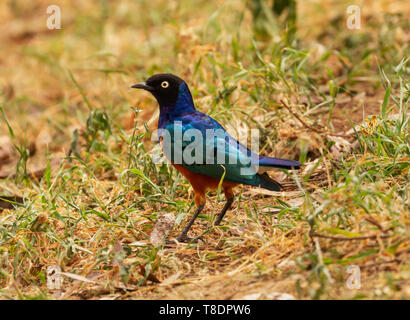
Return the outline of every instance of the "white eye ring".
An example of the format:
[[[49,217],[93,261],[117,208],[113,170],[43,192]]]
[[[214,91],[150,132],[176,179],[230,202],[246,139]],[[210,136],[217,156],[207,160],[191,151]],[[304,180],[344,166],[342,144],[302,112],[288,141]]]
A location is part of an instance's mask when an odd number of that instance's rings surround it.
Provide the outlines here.
[[[168,88],[169,86],[169,82],[168,81],[164,81],[161,83],[161,87],[164,88]]]

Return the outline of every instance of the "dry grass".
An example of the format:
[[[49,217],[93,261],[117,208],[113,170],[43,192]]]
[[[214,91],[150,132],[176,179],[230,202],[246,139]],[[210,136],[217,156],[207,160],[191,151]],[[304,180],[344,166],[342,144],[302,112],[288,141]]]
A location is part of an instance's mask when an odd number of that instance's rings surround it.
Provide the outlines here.
[[[298,41],[288,46],[280,21],[269,20],[263,33],[253,32],[253,18],[244,1],[54,1],[40,0],[30,5],[25,1],[4,1],[0,3],[0,105],[4,111],[0,116],[0,198],[14,202],[0,200],[0,238],[0,297],[15,299],[238,299],[257,292],[265,300],[273,292],[288,293],[299,299],[406,299],[410,296],[409,275],[409,135],[407,110],[409,94],[409,24],[410,6],[400,1],[358,1],[362,11],[362,30],[352,31],[345,28],[345,10],[350,1],[300,1],[298,9]],[[166,71],[181,75],[190,85],[199,109],[212,115],[233,132],[245,133],[249,127],[261,129],[261,153],[297,159],[305,163],[300,174],[277,172],[274,176],[285,185],[285,192],[273,193],[247,187],[237,188],[238,198],[221,227],[210,229],[200,223],[209,223],[223,205],[222,196],[211,194],[205,211],[191,232],[202,236],[206,243],[152,246],[147,242],[156,218],[162,212],[175,213],[177,223],[170,237],[177,235],[193,210],[192,187],[170,166],[152,164],[150,133],[156,127],[157,105],[150,96],[131,90],[129,86],[153,73]],[[46,289],[46,269],[57,264],[66,274],[61,292]],[[51,4],[61,5],[62,31],[46,30],[46,7]],[[352,290],[346,287],[347,266],[352,264],[361,267],[361,289]]]

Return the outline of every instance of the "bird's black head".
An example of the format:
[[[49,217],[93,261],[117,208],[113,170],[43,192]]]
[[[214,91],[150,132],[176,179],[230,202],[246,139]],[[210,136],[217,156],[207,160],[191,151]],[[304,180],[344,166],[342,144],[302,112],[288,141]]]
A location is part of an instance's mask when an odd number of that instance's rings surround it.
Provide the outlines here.
[[[152,93],[157,100],[160,106],[173,106],[177,102],[180,86],[184,81],[180,78],[172,74],[155,74],[149,78],[144,82],[133,85],[132,88],[144,89]]]

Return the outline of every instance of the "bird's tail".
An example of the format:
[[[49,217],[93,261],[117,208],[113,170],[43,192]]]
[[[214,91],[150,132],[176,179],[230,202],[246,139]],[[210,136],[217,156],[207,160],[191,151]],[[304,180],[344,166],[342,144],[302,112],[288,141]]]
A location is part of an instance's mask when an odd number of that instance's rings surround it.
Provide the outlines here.
[[[301,165],[301,163],[297,161],[284,159],[277,158],[273,158],[261,156],[260,158],[259,156],[259,164],[258,164],[261,170],[259,171],[265,172],[269,170],[271,168],[294,169],[299,169]]]
[[[301,165],[298,161],[275,158],[265,157],[261,156],[259,159],[259,168],[258,173],[256,176],[256,182],[258,186],[267,189],[271,191],[281,191],[281,185],[277,182],[271,178],[269,176],[266,172],[274,168],[291,169],[299,169]]]
[[[269,177],[267,173],[262,173],[264,174],[257,174],[256,176],[257,182],[257,186],[267,189],[271,191],[280,191],[281,189],[281,185],[277,182],[271,178]]]

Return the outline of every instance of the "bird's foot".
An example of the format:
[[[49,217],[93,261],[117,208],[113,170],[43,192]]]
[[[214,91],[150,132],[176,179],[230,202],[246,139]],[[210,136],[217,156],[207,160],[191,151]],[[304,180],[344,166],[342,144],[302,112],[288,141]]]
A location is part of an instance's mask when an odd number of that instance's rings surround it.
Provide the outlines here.
[[[186,235],[181,235],[176,239],[178,242],[189,243],[197,243],[199,239],[200,240],[203,242],[205,242],[201,237],[197,237],[193,238],[189,237]]]
[[[186,236],[179,236],[179,237],[172,239],[167,239],[166,238],[165,243],[169,245],[174,245],[180,243],[198,243],[198,240],[205,242],[202,237],[199,237],[193,238]]]

